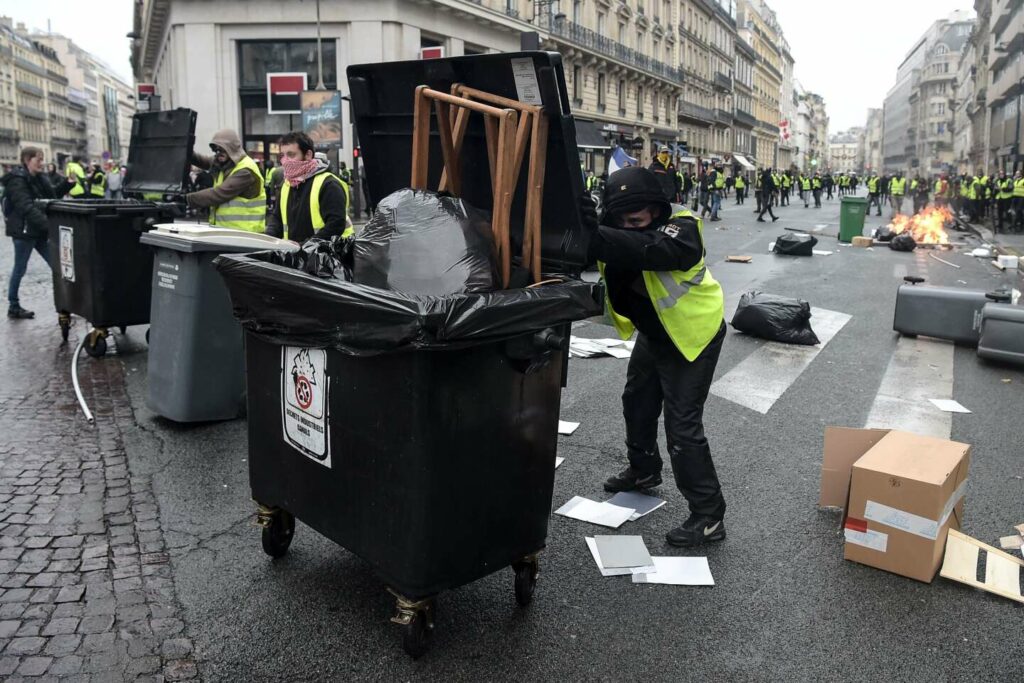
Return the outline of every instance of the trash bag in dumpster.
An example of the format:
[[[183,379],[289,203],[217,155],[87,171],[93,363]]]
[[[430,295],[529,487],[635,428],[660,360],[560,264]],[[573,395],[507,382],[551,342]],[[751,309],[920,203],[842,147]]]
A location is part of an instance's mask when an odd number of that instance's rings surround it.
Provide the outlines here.
[[[891,241],[895,235],[890,228],[886,227],[878,227],[874,232],[874,239],[880,242],[891,242]]]
[[[809,303],[802,300],[768,294],[752,290],[742,294],[731,324],[737,330],[751,335],[778,342],[805,345],[818,345],[819,340],[810,325],[811,313]]]
[[[813,248],[819,241],[811,235],[803,234],[786,233],[778,237],[775,241],[774,252],[778,254],[801,256],[813,256]]]
[[[424,190],[400,189],[381,200],[373,217],[355,237],[353,254],[355,283],[411,294],[436,295],[492,291],[499,280],[495,267],[495,249],[489,214],[474,208],[460,199]]]
[[[908,233],[904,232],[894,236],[889,243],[890,250],[908,252],[913,251],[916,247],[916,242],[912,236]]]
[[[222,255],[213,262],[227,283],[236,317],[245,329],[269,343],[333,348],[345,354],[360,356],[407,350],[457,347],[462,344],[495,341],[600,314],[603,309],[600,285],[571,279],[542,287],[435,296],[403,293],[334,278],[324,280],[308,273],[309,258],[300,263],[301,257],[277,252],[261,252],[247,255]]]
[[[306,240],[297,251],[274,251],[265,253],[266,262],[298,270],[319,278],[333,278],[348,281],[352,281],[352,238],[336,236],[329,240],[314,237]]]

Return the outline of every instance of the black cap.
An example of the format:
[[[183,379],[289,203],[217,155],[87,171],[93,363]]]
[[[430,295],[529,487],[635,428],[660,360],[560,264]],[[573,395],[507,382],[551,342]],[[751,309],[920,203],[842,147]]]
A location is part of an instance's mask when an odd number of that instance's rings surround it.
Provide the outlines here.
[[[611,174],[608,178],[604,190],[603,201],[602,224],[610,213],[636,211],[651,205],[661,206],[661,219],[667,219],[671,211],[671,205],[654,173],[646,168],[638,167],[626,167]]]

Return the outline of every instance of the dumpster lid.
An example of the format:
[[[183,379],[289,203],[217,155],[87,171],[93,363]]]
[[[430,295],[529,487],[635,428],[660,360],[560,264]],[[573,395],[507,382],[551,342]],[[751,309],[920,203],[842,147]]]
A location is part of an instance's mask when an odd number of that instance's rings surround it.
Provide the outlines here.
[[[545,52],[524,52],[348,66],[347,72],[354,120],[357,128],[367,187],[373,206],[390,193],[410,186],[414,99],[415,88],[421,84],[448,93],[456,82],[506,98],[542,105],[550,121],[543,197],[541,251],[544,270],[577,274],[587,265],[588,238],[579,213],[578,200],[585,192],[576,141],[575,123],[570,111],[560,54]],[[463,147],[462,199],[480,209],[491,211],[493,202],[483,120],[479,114],[470,118]],[[526,150],[512,207],[510,232],[513,242],[513,255],[521,252],[530,148]],[[437,189],[443,164],[436,119],[433,113],[428,188]]]
[[[143,243],[190,253],[211,251],[220,253],[261,251],[265,250],[294,251],[298,249],[298,245],[290,241],[276,238],[268,235],[208,225],[201,223],[168,223],[155,226],[153,230],[141,236],[140,241]]]
[[[130,192],[170,194],[181,194],[185,191],[195,139],[196,112],[185,107],[172,110],[136,113],[132,119],[132,131],[123,190]]]

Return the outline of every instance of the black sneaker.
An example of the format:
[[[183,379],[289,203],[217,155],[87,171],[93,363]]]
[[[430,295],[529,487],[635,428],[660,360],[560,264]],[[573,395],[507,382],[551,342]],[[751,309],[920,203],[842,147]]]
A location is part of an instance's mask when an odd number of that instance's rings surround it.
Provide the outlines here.
[[[23,308],[19,305],[15,305],[8,308],[7,317],[13,319],[31,319],[35,316],[34,312],[28,310]]]
[[[672,530],[666,534],[666,540],[670,545],[678,547],[695,547],[707,543],[725,540],[726,536],[724,521],[720,519],[716,520],[705,516],[691,515],[683,525]]]
[[[620,473],[609,478],[604,484],[605,490],[609,492],[617,492],[639,490],[644,490],[656,487],[662,483],[662,478],[660,473],[644,474],[635,471],[632,467],[628,467]]]

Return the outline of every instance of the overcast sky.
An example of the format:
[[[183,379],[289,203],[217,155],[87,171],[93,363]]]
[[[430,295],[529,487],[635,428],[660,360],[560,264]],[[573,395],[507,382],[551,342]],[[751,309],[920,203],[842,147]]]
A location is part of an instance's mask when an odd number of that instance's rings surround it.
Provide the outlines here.
[[[830,134],[866,124],[867,107],[881,107],[886,93],[894,85],[897,68],[911,48],[935,20],[946,17],[956,9],[968,10],[973,17],[973,3],[969,0],[854,0],[849,2],[798,0],[768,0],[769,6],[775,10],[795,61],[794,74],[804,87],[824,96],[830,120]]]
[[[865,123],[867,107],[881,107],[886,92],[894,84],[896,69],[914,43],[934,21],[957,9],[972,10],[972,0],[852,0],[848,2],[801,0],[769,0],[770,6],[775,9],[795,60],[795,75],[805,88],[823,95],[830,118],[830,133],[836,133]],[[0,13],[44,31],[50,18],[52,30],[65,35],[109,64],[128,82],[132,82],[127,34],[132,30],[132,0],[0,0]]]
[[[22,22],[30,29],[47,30],[47,20],[50,19],[50,30],[64,35],[111,66],[117,75],[130,84],[134,82],[131,73],[129,40],[126,36],[132,29],[132,0],[94,0],[87,2],[76,0],[0,0],[0,15],[11,17],[15,24]]]

